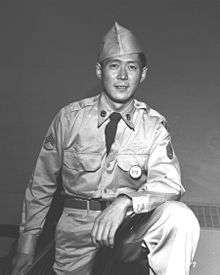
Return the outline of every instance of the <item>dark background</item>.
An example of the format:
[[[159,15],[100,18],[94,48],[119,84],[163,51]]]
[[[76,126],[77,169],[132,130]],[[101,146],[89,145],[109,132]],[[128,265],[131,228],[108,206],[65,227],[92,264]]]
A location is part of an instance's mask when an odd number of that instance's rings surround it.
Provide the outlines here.
[[[54,115],[63,106],[75,100],[96,94],[101,90],[95,76],[95,66],[98,49],[101,38],[111,27],[116,19],[122,25],[132,30],[142,43],[148,54],[150,65],[148,77],[137,93],[137,98],[145,101],[167,117],[173,138],[175,150],[181,162],[183,183],[188,191],[184,199],[187,201],[220,202],[220,129],[219,122],[220,112],[219,107],[220,103],[219,90],[220,38],[219,34],[220,20],[220,1],[195,1],[191,0],[167,1],[121,1],[87,1],[63,0],[57,1],[7,0],[0,3],[0,93],[1,97],[0,120],[1,179],[0,190],[0,213],[1,223],[15,223],[19,221],[23,193],[37,157],[43,138]]]

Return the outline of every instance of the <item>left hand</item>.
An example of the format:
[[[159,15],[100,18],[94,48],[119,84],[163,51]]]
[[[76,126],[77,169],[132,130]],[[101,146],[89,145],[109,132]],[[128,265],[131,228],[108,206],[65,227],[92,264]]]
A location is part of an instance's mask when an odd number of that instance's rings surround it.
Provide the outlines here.
[[[131,201],[130,197],[122,196],[115,199],[112,204],[111,204],[105,209],[100,214],[96,219],[93,228],[91,232],[91,236],[93,243],[97,246],[101,245],[102,246],[113,247],[115,234],[118,228],[122,222],[126,214],[128,207],[131,206]]]

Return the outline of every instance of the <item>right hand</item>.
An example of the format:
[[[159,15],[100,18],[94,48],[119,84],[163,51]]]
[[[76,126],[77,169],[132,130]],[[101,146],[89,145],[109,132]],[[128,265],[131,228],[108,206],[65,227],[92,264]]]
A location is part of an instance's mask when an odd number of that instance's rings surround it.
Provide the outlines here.
[[[124,219],[126,215],[127,211],[131,204],[131,200],[129,197],[125,196],[119,196],[106,208],[99,214],[95,220],[91,234],[92,242],[97,246],[101,245],[102,246],[112,247],[114,246],[114,242],[115,234],[118,228]]]
[[[30,267],[33,262],[34,258],[34,256],[33,254],[29,254],[18,252],[17,252],[14,257],[12,263],[13,263],[13,267],[11,275],[22,275],[26,271],[28,267]]]

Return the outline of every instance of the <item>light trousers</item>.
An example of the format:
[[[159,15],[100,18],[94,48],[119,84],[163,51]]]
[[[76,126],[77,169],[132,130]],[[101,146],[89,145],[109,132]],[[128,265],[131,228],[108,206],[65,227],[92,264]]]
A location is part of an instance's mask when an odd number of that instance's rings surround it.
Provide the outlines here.
[[[199,224],[193,212],[183,203],[174,201],[167,201],[155,209],[145,224],[146,232],[143,237],[142,245],[148,247],[149,251],[148,258],[148,262],[155,274],[160,275],[188,275],[191,267],[198,243],[200,232]],[[90,275],[93,262],[97,249],[92,243],[90,235],[94,222],[95,218],[99,215],[100,211],[84,210],[65,208],[58,224],[55,237],[56,243],[54,270],[58,275]],[[151,270],[149,274],[154,274]]]

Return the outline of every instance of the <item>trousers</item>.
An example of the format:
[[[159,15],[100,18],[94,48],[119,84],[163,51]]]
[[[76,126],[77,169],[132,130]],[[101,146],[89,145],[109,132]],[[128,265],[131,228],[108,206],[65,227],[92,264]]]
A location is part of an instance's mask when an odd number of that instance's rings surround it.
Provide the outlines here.
[[[190,270],[196,250],[199,239],[200,231],[200,227],[197,219],[194,214],[184,203],[175,201],[167,201],[155,209],[144,224],[144,232],[141,245],[148,247],[149,252],[146,261],[151,267],[150,274],[165,275],[189,275]],[[61,275],[91,275],[93,260],[97,252],[97,248],[92,243],[90,235],[94,222],[95,218],[99,215],[100,211],[85,210],[68,208],[65,207],[57,226],[55,237],[56,246],[55,251],[55,260],[53,268],[56,274]],[[106,258],[106,261],[111,260]]]

